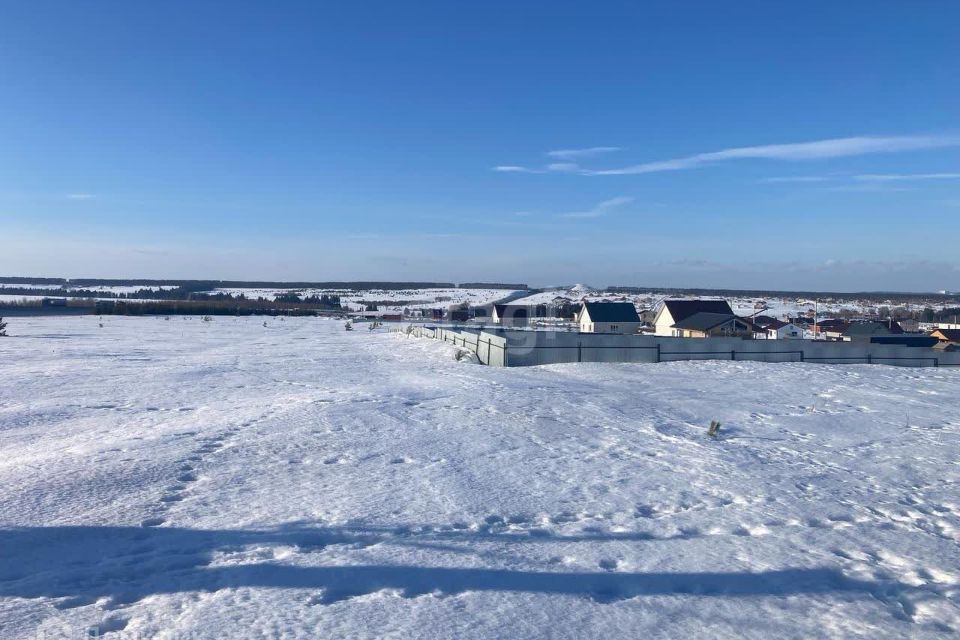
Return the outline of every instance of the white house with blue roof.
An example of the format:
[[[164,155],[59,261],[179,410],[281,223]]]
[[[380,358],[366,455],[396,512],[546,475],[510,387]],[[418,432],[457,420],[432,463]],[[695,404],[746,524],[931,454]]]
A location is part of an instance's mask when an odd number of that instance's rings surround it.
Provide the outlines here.
[[[641,320],[632,302],[585,302],[577,315],[577,321],[580,332],[594,333],[636,334],[641,326]]]

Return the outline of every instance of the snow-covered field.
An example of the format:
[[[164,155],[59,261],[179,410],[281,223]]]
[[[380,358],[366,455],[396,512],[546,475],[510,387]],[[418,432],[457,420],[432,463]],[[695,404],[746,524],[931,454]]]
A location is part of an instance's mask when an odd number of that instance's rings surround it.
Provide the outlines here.
[[[451,346],[314,319],[216,318],[212,321],[113,317],[61,317],[14,319],[0,350],[0,638],[77,638],[88,627],[107,638],[672,638],[945,637],[960,631],[960,370],[717,362],[496,369],[453,361]],[[711,419],[724,423],[718,440],[705,436]]]

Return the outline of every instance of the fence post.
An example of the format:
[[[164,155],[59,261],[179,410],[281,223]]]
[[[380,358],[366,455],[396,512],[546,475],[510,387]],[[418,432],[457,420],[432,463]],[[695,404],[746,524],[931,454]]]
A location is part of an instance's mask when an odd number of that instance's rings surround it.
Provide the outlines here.
[[[868,353],[867,358],[867,362],[868,364],[872,364],[872,354]]]
[[[656,345],[656,362],[659,363],[661,362],[661,344],[658,342]]]
[[[731,360],[736,360],[736,352],[735,350],[731,350]]]
[[[577,363],[582,362],[582,343],[578,341],[577,350],[578,358]]]

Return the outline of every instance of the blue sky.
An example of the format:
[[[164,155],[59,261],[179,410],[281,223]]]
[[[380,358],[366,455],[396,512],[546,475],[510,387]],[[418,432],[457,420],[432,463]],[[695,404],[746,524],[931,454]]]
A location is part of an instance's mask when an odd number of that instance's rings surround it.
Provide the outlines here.
[[[414,2],[38,2],[9,4],[0,23],[0,274],[81,277],[178,277],[252,279],[425,279],[682,286],[897,290],[960,289],[960,37],[960,5],[954,2],[738,2]]]

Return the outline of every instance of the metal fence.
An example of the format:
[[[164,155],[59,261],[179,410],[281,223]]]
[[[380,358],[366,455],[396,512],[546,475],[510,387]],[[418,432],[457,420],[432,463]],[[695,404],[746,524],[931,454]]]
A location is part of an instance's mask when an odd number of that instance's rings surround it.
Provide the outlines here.
[[[687,338],[669,337],[477,328],[456,326],[413,325],[396,330],[413,336],[441,340],[476,353],[481,363],[493,366],[529,366],[549,364],[586,362],[619,362],[654,363],[701,360],[756,361],[776,363],[801,362],[828,364],[881,364],[912,367],[960,367],[960,352],[939,352],[927,347],[910,347],[898,345],[800,340],[754,340],[738,338]]]

